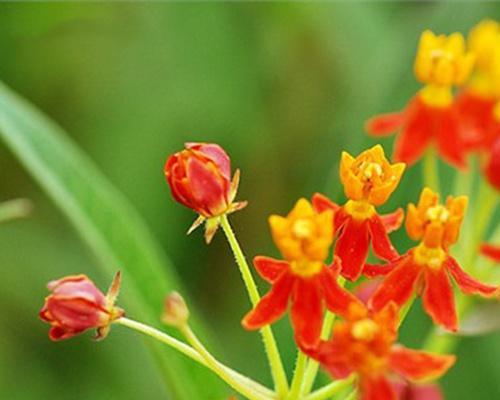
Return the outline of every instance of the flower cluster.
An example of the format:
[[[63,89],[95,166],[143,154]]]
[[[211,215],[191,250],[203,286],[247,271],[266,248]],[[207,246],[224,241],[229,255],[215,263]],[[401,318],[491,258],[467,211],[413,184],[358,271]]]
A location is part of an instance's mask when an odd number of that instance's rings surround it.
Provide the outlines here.
[[[189,326],[190,311],[179,293],[172,293],[166,297],[162,322],[181,331],[188,343],[183,343],[167,334],[124,317],[124,311],[115,306],[120,274],[106,296],[84,275],[72,276],[49,283],[50,294],[39,316],[51,325],[49,336],[54,340],[66,339],[91,328],[97,328],[99,338],[105,337],[112,323],[118,323],[149,335],[176,349],[210,369],[237,391],[252,400],[330,398],[341,389],[352,385],[362,400],[391,400],[411,398],[422,389],[415,382],[439,378],[456,362],[449,346],[435,349],[429,344],[421,350],[409,349],[397,343],[399,329],[415,299],[421,296],[424,309],[434,324],[450,334],[459,330],[459,315],[466,310],[456,306],[456,296],[478,295],[484,298],[499,298],[500,288],[481,282],[490,280],[489,270],[476,268],[478,252],[500,263],[500,246],[481,244],[488,227],[488,219],[498,201],[498,193],[489,186],[500,190],[500,26],[494,21],[484,21],[471,31],[467,44],[461,34],[439,35],[426,31],[422,34],[415,61],[415,75],[424,86],[410,101],[403,111],[373,118],[367,124],[369,132],[381,136],[399,129],[393,162],[387,159],[380,143],[355,156],[343,151],[340,161],[339,179],[347,201],[340,204],[317,192],[310,200],[301,197],[286,216],[270,215],[269,222],[272,238],[281,255],[280,259],[259,255],[252,260],[256,272],[271,288],[261,297],[243,253],[229,224],[227,215],[243,208],[247,202],[235,202],[239,179],[237,170],[231,179],[231,161],[220,145],[204,143],[190,143],[167,159],[164,172],[174,200],[200,214],[190,231],[206,222],[205,240],[209,243],[221,225],[239,266],[252,306],[242,320],[244,329],[261,331],[275,385],[274,392],[220,363],[201,343]],[[472,225],[466,221],[468,195],[449,195],[444,203],[424,173],[425,184],[417,202],[408,204],[406,212],[401,207],[387,214],[378,213],[399,185],[407,166],[417,161],[432,143],[436,144],[439,155],[454,167],[464,167],[468,153],[486,154],[483,187],[476,199]],[[289,312],[299,354],[295,374],[290,388],[270,325]],[[389,235],[404,224],[407,236],[417,244],[401,252],[394,246]],[[337,381],[310,394],[318,363]],[[355,294],[367,283],[375,289],[362,296]],[[470,240],[457,246],[462,228]],[[397,387],[402,381],[406,398]],[[453,281],[462,293],[454,294]],[[461,88],[457,95],[452,91],[456,86]],[[473,277],[481,271],[481,281]],[[457,181],[463,179],[457,169]],[[432,394],[440,391],[431,387]]]

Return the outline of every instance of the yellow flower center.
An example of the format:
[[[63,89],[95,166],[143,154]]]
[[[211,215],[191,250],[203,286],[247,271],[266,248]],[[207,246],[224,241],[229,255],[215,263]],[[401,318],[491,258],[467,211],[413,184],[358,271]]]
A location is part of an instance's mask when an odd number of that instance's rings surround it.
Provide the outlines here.
[[[361,320],[354,323],[351,329],[351,334],[355,339],[363,341],[370,341],[374,339],[375,335],[379,332],[379,328],[378,324],[371,319],[367,318]]]
[[[375,207],[368,202],[364,200],[354,201],[356,200],[349,200],[344,207],[345,211],[355,219],[359,221],[363,221],[372,217],[376,212]]]
[[[430,106],[438,108],[442,108],[447,107],[452,104],[453,100],[453,94],[450,86],[440,86],[431,84],[427,84],[421,89],[419,93],[420,97],[424,103]]]
[[[436,270],[440,268],[446,258],[446,253],[441,247],[437,247],[433,248],[425,246],[425,243],[420,243],[416,248],[414,252],[414,261],[419,265],[424,265]]]
[[[315,261],[304,259],[305,260],[292,261],[290,265],[291,265],[291,269],[293,273],[302,277],[310,277],[315,275],[320,272],[323,267],[323,262]]]
[[[426,212],[426,218],[430,221],[437,221],[442,223],[446,223],[449,220],[450,214],[449,210],[444,206],[442,205],[437,205],[433,207],[430,207]]]
[[[310,219],[300,218],[302,219],[297,219],[293,224],[292,228],[292,232],[295,237],[299,239],[307,239],[311,237],[313,235],[314,231],[314,222]]]

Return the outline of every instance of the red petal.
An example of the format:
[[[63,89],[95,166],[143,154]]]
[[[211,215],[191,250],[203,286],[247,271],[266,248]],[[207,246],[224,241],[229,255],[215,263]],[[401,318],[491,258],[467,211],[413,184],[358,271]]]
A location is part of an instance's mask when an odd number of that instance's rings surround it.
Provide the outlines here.
[[[49,333],[49,338],[54,341],[56,341],[68,339],[83,332],[84,331],[77,331],[66,329],[58,326],[54,326],[50,328]]]
[[[430,379],[438,378],[444,374],[455,362],[456,358],[454,355],[438,355],[422,351],[414,350],[406,348],[400,345],[397,345],[392,348],[390,356],[390,364],[392,369],[406,378],[413,380]]]
[[[273,323],[283,315],[287,308],[289,299],[295,279],[291,274],[283,274],[274,284],[271,289],[259,302],[256,307],[245,316],[242,321],[242,324],[246,329],[251,330],[258,329],[265,325]]]
[[[382,221],[383,224],[387,233],[390,233],[399,229],[404,219],[404,212],[402,208],[398,208],[395,212],[379,216]]]
[[[465,153],[465,148],[463,144],[459,129],[458,118],[453,108],[447,109],[439,109],[439,112],[434,115],[436,119],[435,124],[437,144],[439,154],[449,163],[460,168],[465,167],[464,157]]]
[[[361,394],[361,400],[397,400],[395,392],[388,380],[382,375],[377,376],[368,376],[362,377],[360,384]]]
[[[270,283],[274,283],[281,275],[281,274],[289,269],[289,263],[285,261],[273,259],[273,258],[262,256],[258,256],[253,259],[254,266],[258,272],[261,277]]]
[[[374,251],[375,255],[384,260],[391,261],[399,257],[399,254],[393,246],[389,238],[384,225],[380,217],[376,214],[369,219],[368,227],[370,231],[373,251]]]
[[[386,277],[380,285],[372,298],[369,302],[369,306],[377,311],[383,309],[389,302],[393,301],[400,307],[409,300],[415,289],[415,285],[422,271],[422,267],[413,262],[413,257],[411,253],[403,257],[402,257],[396,266]]]
[[[47,298],[46,307],[50,315],[49,317],[59,325],[68,330],[79,331],[100,326],[104,324],[108,318],[108,313],[104,311],[100,305],[83,298],[65,298],[61,296],[52,295]]]
[[[379,276],[384,276],[391,272],[395,267],[397,264],[397,262],[398,261],[386,264],[368,264],[367,262],[363,268],[363,274],[368,277],[371,278]]]
[[[317,212],[321,213],[321,212],[329,210],[333,210],[335,212],[341,207],[335,203],[329,199],[329,198],[324,195],[319,193],[315,193],[312,198],[312,202],[313,206]]]
[[[335,254],[342,260],[342,275],[349,280],[354,281],[360,276],[362,269],[367,257],[369,245],[369,239],[368,220],[359,222],[352,218],[348,218],[336,243]]]
[[[346,355],[345,348],[341,348],[337,343],[330,341],[321,341],[316,349],[306,349],[306,354],[307,354],[316,360],[321,363],[322,367],[328,371],[332,376],[338,379],[347,378],[353,371],[350,365],[349,359]]]
[[[463,293],[468,294],[479,294],[485,296],[490,296],[494,294],[499,288],[494,286],[484,284],[478,281],[465,272],[454,258],[448,257],[445,263],[445,266],[452,275]]]
[[[306,279],[298,278],[293,291],[291,313],[291,318],[296,340],[300,348],[313,348],[317,346],[320,336],[323,319],[323,309],[322,298],[318,280],[315,278]]]
[[[405,116],[404,112],[396,112],[394,113],[388,113],[379,115],[369,119],[365,124],[365,130],[370,134],[377,136],[386,136],[392,134],[396,130],[402,126],[404,122]]]
[[[436,270],[429,268],[425,268],[425,285],[423,295],[423,305],[425,310],[431,317],[435,323],[443,326],[447,329],[453,331],[457,331],[457,317],[455,308],[454,295],[452,286],[449,278],[447,274],[446,268],[443,267]]]
[[[495,246],[487,244],[483,244],[480,249],[481,253],[495,261],[500,262],[500,246]]]
[[[417,96],[410,103],[407,108],[406,114],[406,124],[401,133],[399,134],[395,144],[394,161],[402,161],[408,164],[412,164],[420,158],[424,152],[430,141],[432,136],[432,131],[429,126],[432,120],[427,108]]]
[[[489,158],[484,171],[487,178],[490,184],[496,189],[500,190],[500,137],[498,137],[490,147],[488,152]]]
[[[204,156],[211,160],[218,168],[220,172],[228,182],[231,180],[230,159],[226,152],[219,145],[210,143],[186,143],[185,146],[188,149],[199,151]]]
[[[325,268],[320,275],[320,279],[323,289],[323,293],[327,307],[330,311],[343,317],[347,317],[349,312],[349,306],[354,303],[359,303],[361,308],[362,306],[359,299],[339,285],[337,281],[337,277],[334,271],[330,268]]]
[[[201,210],[205,210],[207,216],[213,216],[222,213],[227,207],[226,199],[227,191],[227,185],[222,176],[214,169],[213,164],[205,163],[194,157],[190,157],[187,162],[187,176],[192,195],[198,206]]]

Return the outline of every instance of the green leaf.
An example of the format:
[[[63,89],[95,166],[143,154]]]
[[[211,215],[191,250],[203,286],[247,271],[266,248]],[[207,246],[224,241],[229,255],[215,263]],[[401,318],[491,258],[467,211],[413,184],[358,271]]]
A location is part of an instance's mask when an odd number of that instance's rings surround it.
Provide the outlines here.
[[[100,264],[110,278],[119,269],[123,271],[124,285],[122,295],[128,315],[153,325],[158,325],[165,294],[173,289],[184,293],[169,263],[140,217],[127,200],[103,175],[89,158],[74,144],[61,128],[0,82],[0,136],[25,167],[68,218],[99,260]],[[222,398],[225,391],[224,385],[208,371],[173,351],[153,344],[153,351],[159,362],[172,398],[181,399]],[[201,325],[194,314],[196,328],[200,332]],[[201,335],[206,336],[202,328]]]

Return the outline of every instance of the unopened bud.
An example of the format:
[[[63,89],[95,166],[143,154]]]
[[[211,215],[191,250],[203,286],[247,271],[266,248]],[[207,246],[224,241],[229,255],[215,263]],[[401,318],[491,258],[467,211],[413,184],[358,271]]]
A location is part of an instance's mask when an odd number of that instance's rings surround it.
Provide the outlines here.
[[[165,298],[164,309],[162,317],[162,322],[166,324],[171,326],[180,327],[186,324],[189,318],[189,311],[187,306],[183,298],[180,294],[176,292],[172,292]]]

